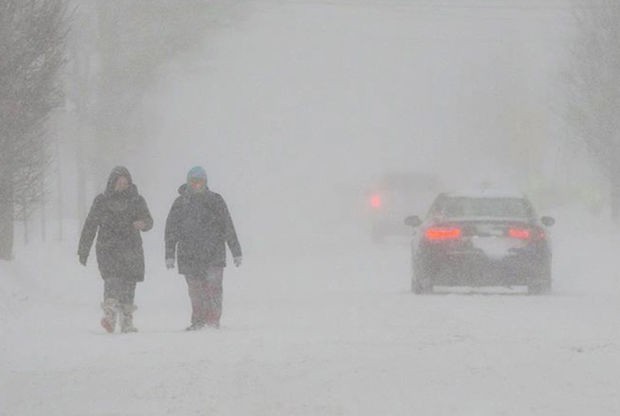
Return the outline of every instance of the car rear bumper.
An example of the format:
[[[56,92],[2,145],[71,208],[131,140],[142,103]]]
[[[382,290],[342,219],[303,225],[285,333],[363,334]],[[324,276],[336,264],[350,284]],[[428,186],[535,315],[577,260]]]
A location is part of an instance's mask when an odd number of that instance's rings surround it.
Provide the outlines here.
[[[495,285],[504,286],[529,285],[542,282],[549,279],[550,261],[549,257],[542,255],[522,254],[493,259],[478,253],[464,252],[438,254],[423,260],[425,275],[433,285],[448,286],[488,286]]]

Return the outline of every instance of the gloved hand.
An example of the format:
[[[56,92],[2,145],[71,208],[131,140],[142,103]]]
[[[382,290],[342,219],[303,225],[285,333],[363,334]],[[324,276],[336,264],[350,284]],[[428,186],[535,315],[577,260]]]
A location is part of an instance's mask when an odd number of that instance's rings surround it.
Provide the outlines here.
[[[86,266],[87,262],[87,256],[81,255],[79,255],[79,263],[84,266]]]
[[[167,258],[166,261],[166,268],[169,269],[173,269],[175,266],[175,259],[171,258]]]
[[[242,263],[242,256],[237,256],[233,258],[234,265],[237,267],[239,267]]]

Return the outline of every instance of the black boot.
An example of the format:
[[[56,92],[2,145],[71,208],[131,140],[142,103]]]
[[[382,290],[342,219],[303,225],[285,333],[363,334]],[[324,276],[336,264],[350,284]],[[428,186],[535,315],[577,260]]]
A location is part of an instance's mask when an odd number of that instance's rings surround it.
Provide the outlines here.
[[[193,323],[188,327],[184,330],[188,331],[192,331],[199,330],[203,328],[204,328],[205,324],[200,322],[196,322],[198,323]]]

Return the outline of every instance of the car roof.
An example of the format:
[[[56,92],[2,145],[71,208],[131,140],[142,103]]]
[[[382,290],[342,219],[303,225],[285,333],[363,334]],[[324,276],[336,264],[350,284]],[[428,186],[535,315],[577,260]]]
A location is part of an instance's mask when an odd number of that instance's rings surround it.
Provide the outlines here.
[[[491,198],[506,198],[523,199],[527,199],[524,193],[514,190],[488,189],[483,189],[481,190],[465,190],[450,192],[443,193],[444,197],[463,198],[474,198],[478,199]]]

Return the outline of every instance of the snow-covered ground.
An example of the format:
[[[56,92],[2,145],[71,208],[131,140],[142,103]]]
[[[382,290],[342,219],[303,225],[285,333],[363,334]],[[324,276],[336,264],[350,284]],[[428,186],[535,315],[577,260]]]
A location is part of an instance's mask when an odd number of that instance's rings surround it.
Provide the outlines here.
[[[221,331],[184,332],[190,308],[182,278],[164,269],[159,249],[147,249],[149,268],[146,282],[138,286],[136,323],[140,333],[107,335],[98,325],[101,282],[94,264],[85,269],[75,262],[74,242],[38,244],[20,248],[13,263],[0,263],[1,321],[0,414],[5,415],[377,415],[431,414],[436,415],[617,415],[620,410],[620,285],[614,263],[620,238],[602,224],[571,215],[559,216],[555,234],[555,294],[536,298],[513,291],[444,291],[439,295],[415,296],[408,292],[408,252],[406,241],[397,238],[382,246],[372,246],[363,231],[346,227],[299,250],[249,253],[241,269],[228,268],[225,277],[225,311]],[[146,236],[147,246],[155,247],[158,236]]]
[[[371,174],[406,168],[436,171],[467,182],[485,177],[514,179],[508,162],[530,160],[498,138],[520,139],[528,120],[538,127],[536,140],[553,134],[547,100],[557,75],[556,56],[564,30],[558,23],[567,13],[563,6],[538,7],[539,2],[527,1],[528,7],[488,7],[474,0],[474,7],[457,7],[461,2],[413,2],[398,0],[333,1],[329,0],[249,1],[236,18],[212,30],[199,54],[191,53],[162,70],[162,80],[144,101],[150,112],[149,145],[125,160],[155,217],[155,228],[144,236],[147,264],[146,281],[137,287],[136,334],[106,334],[99,326],[102,285],[92,254],[87,269],[76,264],[77,226],[65,227],[66,241],[17,245],[15,262],[0,262],[0,416],[319,415],[610,415],[620,415],[620,274],[616,265],[620,240],[618,228],[574,209],[554,213],[554,295],[531,297],[514,290],[471,291],[464,289],[417,297],[409,293],[409,254],[406,238],[374,247],[354,208],[356,193]],[[187,333],[189,301],[183,279],[163,266],[162,223],[188,167],[204,163],[213,189],[222,192],[230,206],[244,250],[244,265],[225,271],[224,313],[221,330]],[[569,176],[572,172],[559,172],[552,154],[541,165],[547,175]]]

